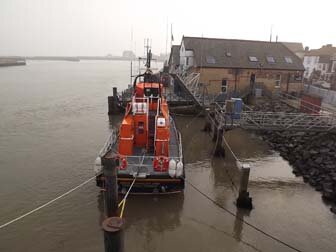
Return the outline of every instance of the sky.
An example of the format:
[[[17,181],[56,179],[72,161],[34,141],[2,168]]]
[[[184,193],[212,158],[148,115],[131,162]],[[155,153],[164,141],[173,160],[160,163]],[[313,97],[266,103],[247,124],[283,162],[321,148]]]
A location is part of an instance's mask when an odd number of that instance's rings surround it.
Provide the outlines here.
[[[132,49],[138,55],[142,55],[144,51],[144,39],[149,38],[152,42],[152,49],[155,54],[169,52],[170,42],[170,29],[172,24],[174,40],[172,44],[180,44],[182,36],[191,36],[259,40],[269,40],[271,27],[273,27],[273,41],[277,34],[279,41],[300,42],[311,48],[318,48],[326,43],[336,45],[335,13],[336,1],[332,0],[313,1],[309,0],[209,0],[205,1],[191,0],[132,0],[0,0],[0,55],[39,56],[51,55],[56,56],[103,56],[108,54],[121,55],[122,51]]]

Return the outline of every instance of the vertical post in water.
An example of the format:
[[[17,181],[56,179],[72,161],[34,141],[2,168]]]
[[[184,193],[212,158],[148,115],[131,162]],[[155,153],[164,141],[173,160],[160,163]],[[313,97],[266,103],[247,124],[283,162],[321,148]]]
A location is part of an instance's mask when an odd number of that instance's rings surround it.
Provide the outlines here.
[[[249,197],[248,186],[250,170],[250,165],[248,164],[242,164],[241,171],[240,169],[241,174],[239,190],[239,195],[236,202],[237,203],[237,207],[242,208],[248,209],[252,209],[252,199],[253,198]]]
[[[114,158],[106,158],[102,157],[103,172],[105,180],[105,193],[106,211],[107,217],[109,217],[116,216],[118,208],[118,198],[117,177],[117,166]]]
[[[105,180],[105,199],[106,213],[108,218],[103,221],[102,225],[104,232],[104,236],[105,252],[121,252],[124,250],[123,237],[122,227],[124,222],[122,218],[117,217],[118,205],[118,196],[117,173],[117,166],[116,162],[114,158],[104,158],[103,156],[102,161],[103,167],[103,172]]]
[[[216,144],[215,149],[214,155],[218,157],[219,156],[225,156],[225,150],[223,146],[223,137],[224,131],[223,127],[218,127],[217,136]]]
[[[117,88],[115,87],[113,87],[113,96],[108,96],[108,114],[110,115],[114,114],[118,114],[119,112],[118,103]]]

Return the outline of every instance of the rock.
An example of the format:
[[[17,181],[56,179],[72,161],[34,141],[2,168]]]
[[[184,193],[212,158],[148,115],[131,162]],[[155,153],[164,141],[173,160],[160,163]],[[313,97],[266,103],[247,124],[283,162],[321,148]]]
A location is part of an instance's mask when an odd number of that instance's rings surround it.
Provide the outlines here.
[[[334,204],[330,209],[330,211],[334,213],[335,215],[336,213],[336,206]]]
[[[322,154],[327,153],[331,150],[327,148],[323,148],[318,151]]]

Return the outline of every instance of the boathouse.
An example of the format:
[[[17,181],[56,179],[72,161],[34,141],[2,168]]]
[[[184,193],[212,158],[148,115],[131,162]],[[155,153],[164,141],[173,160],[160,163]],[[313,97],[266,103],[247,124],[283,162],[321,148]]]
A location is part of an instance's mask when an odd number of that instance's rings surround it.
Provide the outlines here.
[[[301,59],[287,47],[283,44],[279,42],[253,41],[249,40],[225,39],[194,37],[187,37],[183,36],[178,52],[176,46],[173,46],[170,61],[170,69],[182,77],[191,74],[199,73],[199,82],[206,87],[208,93],[213,95],[223,93],[230,96],[243,96],[258,88],[263,89],[263,92],[274,93],[280,90],[291,93],[300,93],[303,89],[302,79],[304,68]],[[179,61],[176,60],[176,55],[179,51]]]

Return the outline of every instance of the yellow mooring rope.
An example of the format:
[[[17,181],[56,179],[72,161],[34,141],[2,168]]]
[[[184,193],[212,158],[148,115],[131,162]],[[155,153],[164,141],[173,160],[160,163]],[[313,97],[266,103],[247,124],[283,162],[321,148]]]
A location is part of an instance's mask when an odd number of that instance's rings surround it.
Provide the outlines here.
[[[137,176],[135,176],[128,190],[123,199],[119,202],[118,207],[118,208],[122,207],[121,210],[120,214],[120,218],[122,218],[124,211],[124,210],[126,203],[127,198],[136,180]]]

